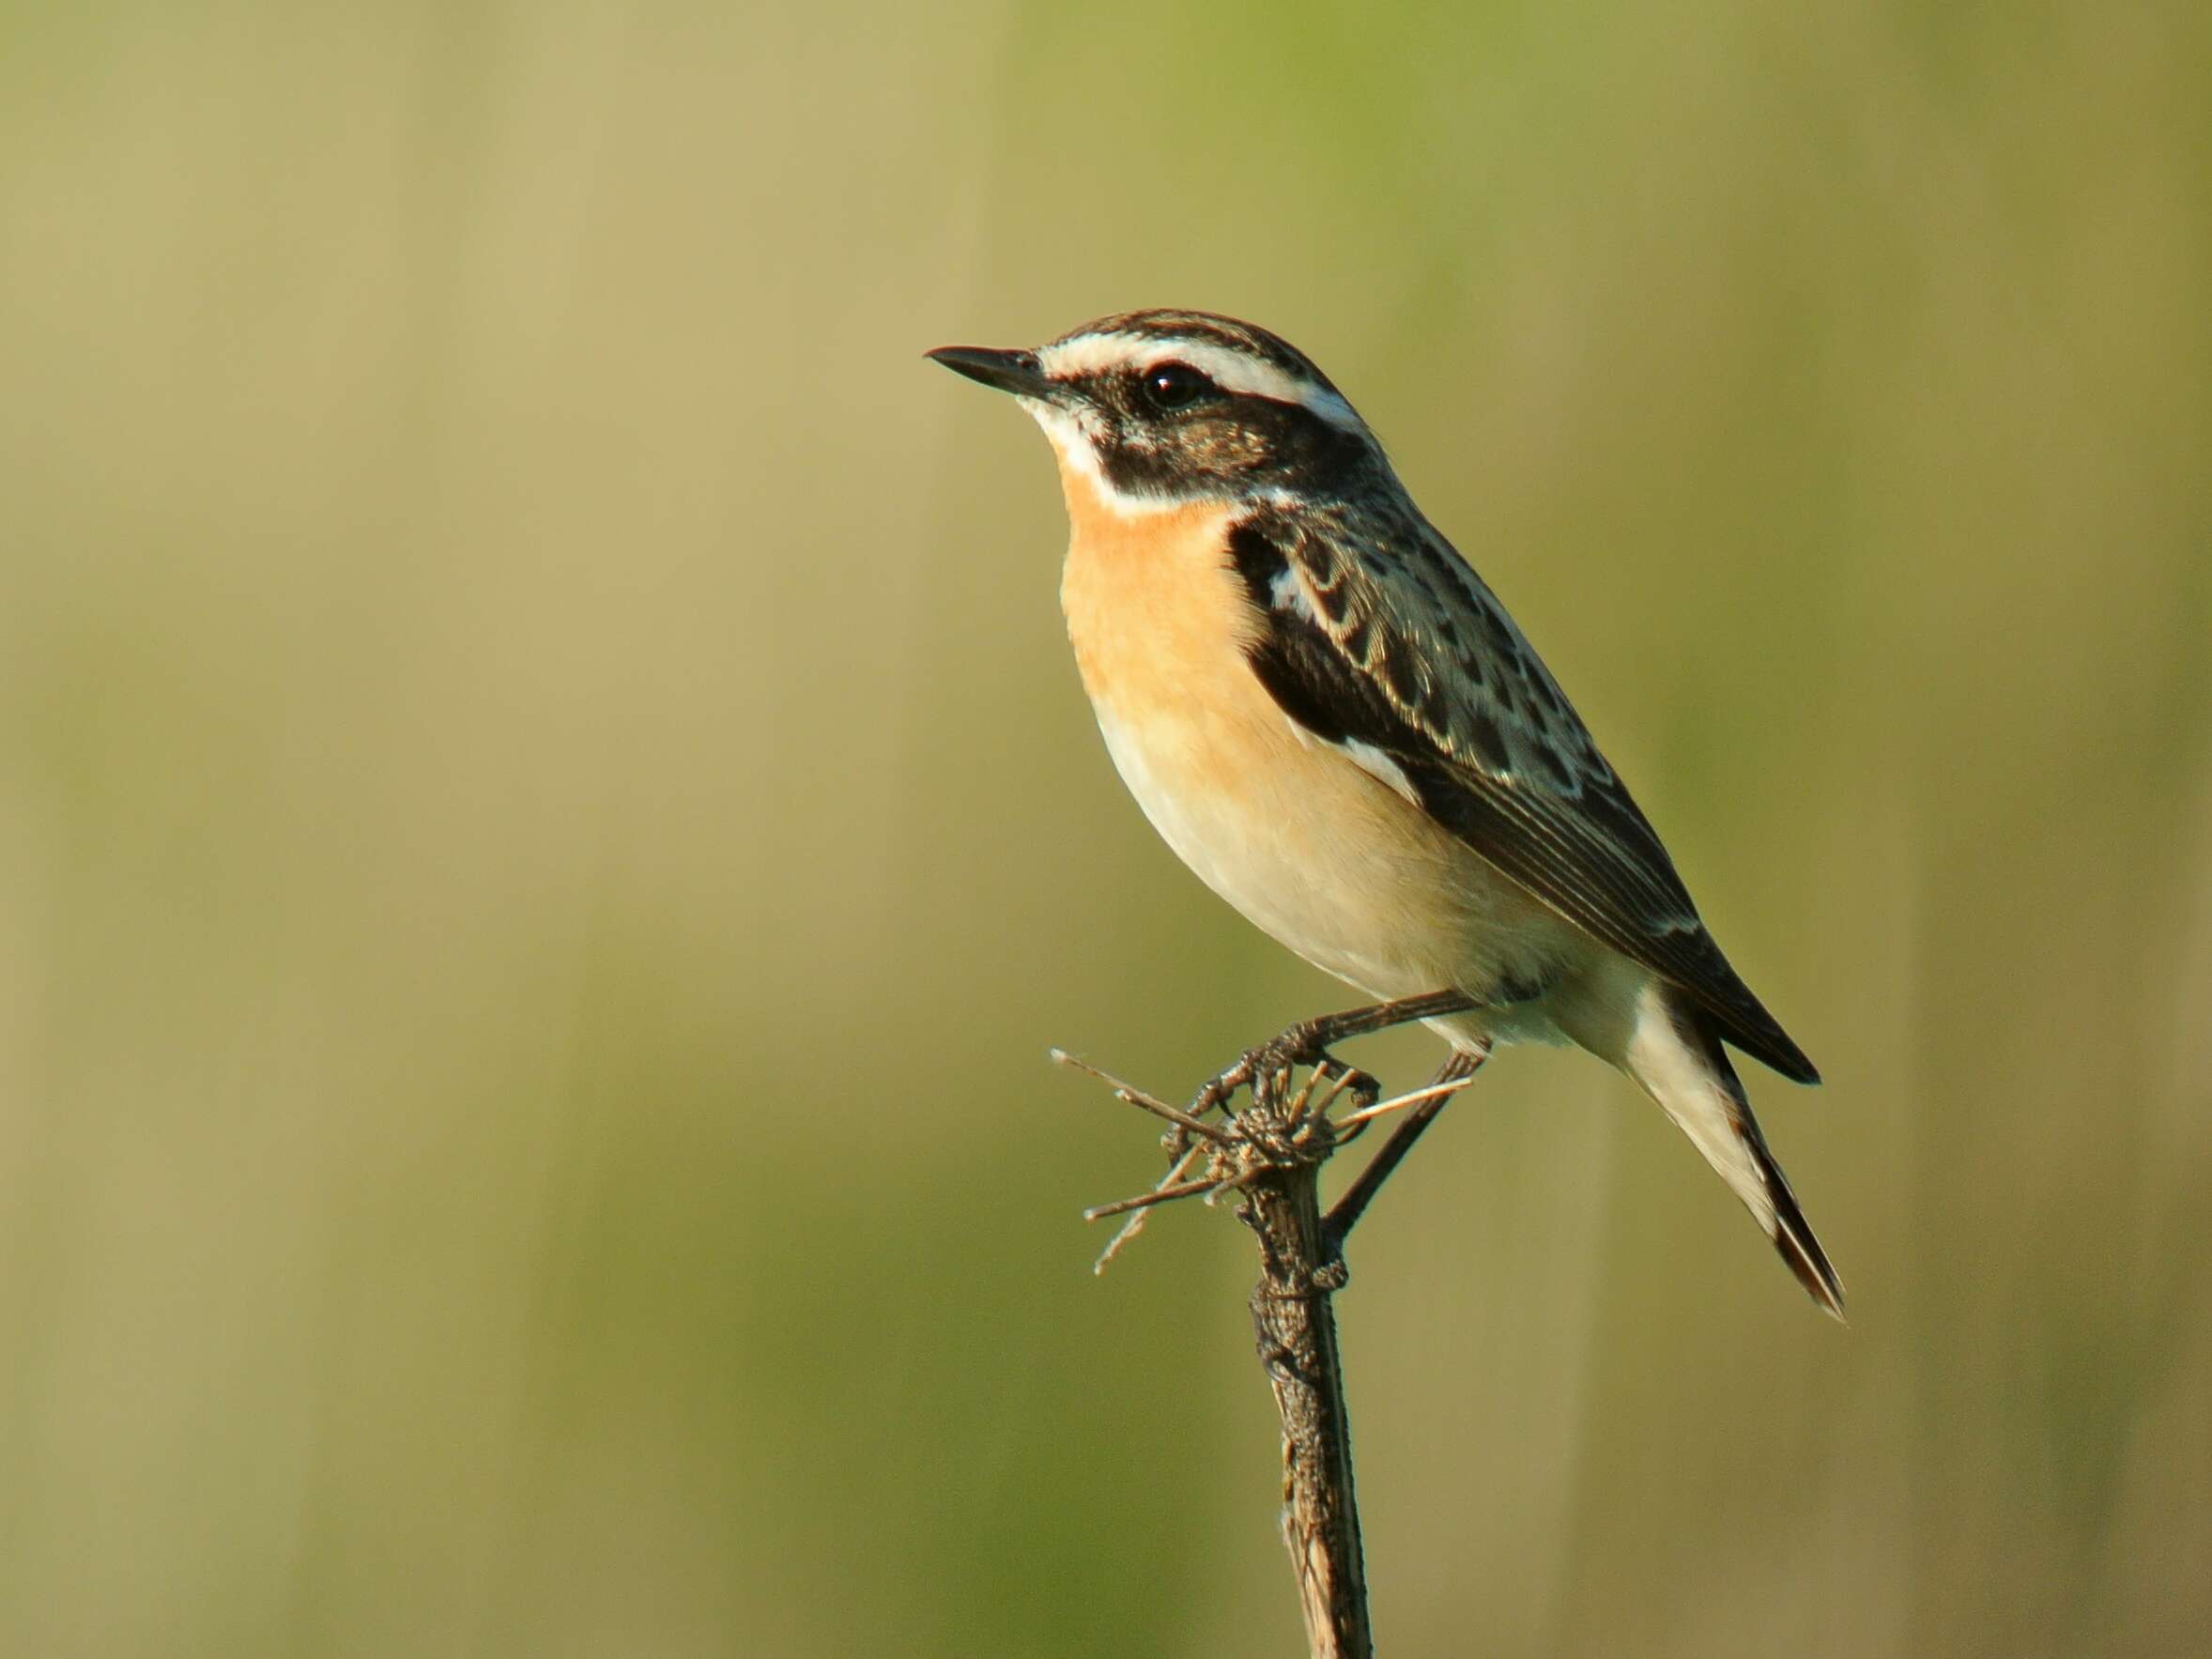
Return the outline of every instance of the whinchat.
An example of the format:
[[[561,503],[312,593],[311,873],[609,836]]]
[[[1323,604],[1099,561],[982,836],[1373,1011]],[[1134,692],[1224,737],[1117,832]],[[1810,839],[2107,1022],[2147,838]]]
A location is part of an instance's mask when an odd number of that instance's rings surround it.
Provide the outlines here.
[[[1816,1068],[1730,966],[1705,926],[1664,847],[1547,668],[1484,582],[1415,505],[1367,424],[1311,359],[1262,328],[1209,313],[1152,309],[1098,319],[1032,351],[945,346],[929,354],[951,370],[1014,396],[1052,443],[1071,527],[1060,593],[1080,674],[1118,773],[1168,845],[1223,899],[1309,962],[1382,999],[1455,990],[1474,1006],[1429,1022],[1470,1063],[1502,1041],[1572,1042],[1621,1068],[1651,1096],[1747,1206],[1812,1298],[1840,1318],[1843,1289],[1764,1139],[1724,1042],[1801,1083],[1818,1083]]]

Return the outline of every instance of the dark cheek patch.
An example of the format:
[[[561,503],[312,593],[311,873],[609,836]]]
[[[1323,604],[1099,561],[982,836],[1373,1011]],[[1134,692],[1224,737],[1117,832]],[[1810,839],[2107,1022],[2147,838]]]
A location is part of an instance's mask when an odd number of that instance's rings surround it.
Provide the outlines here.
[[[1162,414],[1137,407],[1130,388],[1102,388],[1096,400],[1112,422],[1112,436],[1101,446],[1101,469],[1117,489],[1176,496],[1285,487],[1320,499],[1339,495],[1376,466],[1369,447],[1358,434],[1338,429],[1302,407],[1250,395],[1233,395],[1221,403],[1179,413]]]

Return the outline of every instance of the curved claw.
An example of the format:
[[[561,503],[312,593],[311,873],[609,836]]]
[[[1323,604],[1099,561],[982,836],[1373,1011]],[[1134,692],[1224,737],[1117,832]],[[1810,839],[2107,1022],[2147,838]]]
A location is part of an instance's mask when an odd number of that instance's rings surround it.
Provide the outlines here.
[[[1191,1116],[1201,1117],[1217,1109],[1223,1109],[1238,1089],[1248,1086],[1257,1074],[1256,1066],[1264,1049],[1248,1050],[1236,1062],[1204,1084],[1193,1097],[1189,1110]]]
[[[1346,1068],[1344,1071],[1344,1089],[1352,1098],[1354,1111],[1365,1110],[1378,1102],[1382,1093],[1380,1082],[1370,1074],[1358,1068]]]

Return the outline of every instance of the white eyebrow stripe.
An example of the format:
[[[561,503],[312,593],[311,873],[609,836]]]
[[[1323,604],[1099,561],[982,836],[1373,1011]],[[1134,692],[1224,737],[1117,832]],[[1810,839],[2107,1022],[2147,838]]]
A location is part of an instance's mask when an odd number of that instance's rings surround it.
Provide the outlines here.
[[[1044,347],[1039,354],[1041,367],[1052,378],[1070,378],[1116,370],[1144,371],[1168,361],[1181,361],[1199,371],[1225,391],[1298,406],[1336,427],[1352,431],[1361,430],[1362,422],[1345,400],[1330,391],[1293,376],[1267,361],[1208,341],[1167,339],[1118,331],[1082,335]]]
[[[1299,405],[1332,425],[1356,430],[1361,422],[1343,397],[1289,374],[1268,362],[1205,341],[1168,344],[1158,355],[1157,361],[1180,361],[1203,373],[1223,390]]]
[[[1133,366],[1144,352],[1160,343],[1150,337],[1120,332],[1081,334],[1043,347],[1038,352],[1040,365],[1049,377],[1065,379]]]

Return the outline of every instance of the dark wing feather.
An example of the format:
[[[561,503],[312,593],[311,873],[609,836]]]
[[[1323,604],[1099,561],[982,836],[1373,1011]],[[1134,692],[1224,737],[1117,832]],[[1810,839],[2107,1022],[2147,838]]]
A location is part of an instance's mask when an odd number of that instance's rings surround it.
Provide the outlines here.
[[[1449,545],[1416,515],[1386,520],[1365,512],[1303,509],[1297,515],[1265,509],[1243,520],[1230,535],[1231,556],[1266,623],[1249,652],[1256,673],[1287,714],[1324,741],[1370,745],[1396,763],[1432,816],[1531,894],[1590,934],[1683,990],[1731,1042],[1795,1082],[1817,1083],[1818,1071],[1731,968],[1702,922],[1665,849],[1545,668],[1487,588]]]

